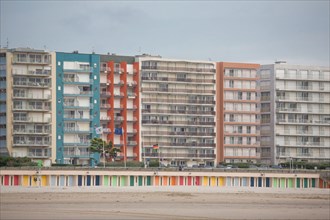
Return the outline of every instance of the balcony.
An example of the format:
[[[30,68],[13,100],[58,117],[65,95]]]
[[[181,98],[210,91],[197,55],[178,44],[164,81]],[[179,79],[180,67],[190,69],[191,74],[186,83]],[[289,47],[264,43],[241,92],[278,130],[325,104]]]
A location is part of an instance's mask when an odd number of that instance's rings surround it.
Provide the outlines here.
[[[136,93],[128,93],[127,96],[129,99],[133,99],[136,98]]]
[[[329,88],[324,87],[320,87],[304,86],[285,86],[281,87],[277,86],[276,89],[276,90],[285,91],[307,91],[324,92],[328,92],[330,91]]]
[[[111,68],[110,67],[106,67],[102,66],[100,68],[100,72],[102,72],[106,73],[111,72]]]
[[[66,84],[74,84],[78,85],[93,84],[93,80],[92,79],[88,80],[83,80],[78,77],[73,77],[75,78],[63,78],[63,83]]]
[[[116,85],[120,85],[120,86],[124,85],[124,81],[122,80],[115,81],[117,80],[115,80],[113,84]]]
[[[49,141],[36,141],[20,140],[14,140],[13,145],[14,146],[18,147],[22,146],[23,147],[28,146],[26,147],[35,146],[50,146],[51,144],[51,142]]]
[[[109,85],[111,84],[110,80],[105,80],[101,78],[100,81],[100,83],[102,86]]]
[[[143,154],[144,157],[165,158],[178,158],[193,159],[191,158],[200,159],[213,159],[215,158],[215,154],[205,154],[187,153],[161,153],[163,152],[157,153],[153,153],[147,152]]]
[[[51,130],[49,129],[14,129],[13,132],[14,135],[22,134],[27,135],[31,134],[32,135],[47,135],[51,134]]]
[[[78,127],[65,127],[64,130],[64,132],[69,133],[92,133],[93,131],[93,129],[81,129]]]
[[[73,121],[71,120],[78,121],[90,121],[91,119],[89,115],[84,116],[79,114],[64,114],[64,117],[63,117],[65,121]]]
[[[103,109],[110,109],[111,105],[110,107],[110,104],[100,104],[100,108]]]
[[[127,146],[137,146],[137,142],[135,141],[127,141]]]
[[[137,83],[136,81],[131,81],[133,82],[127,82],[127,86],[130,87],[134,87],[138,84]]]
[[[42,123],[50,124],[49,123],[51,122],[51,118],[43,120],[43,118],[39,117],[38,118],[34,117],[14,117],[13,120],[14,123],[39,123],[37,124]]]
[[[202,84],[200,83],[207,84],[215,84],[215,80],[213,79],[195,79],[183,78],[159,77],[142,77],[142,81],[148,81],[152,82],[156,81],[171,82],[184,82],[195,83]]]
[[[118,142],[120,143],[116,142],[114,144],[115,147],[119,147],[124,146],[124,142],[122,141]]]
[[[137,108],[137,106],[135,105],[131,106],[127,106],[127,110],[136,110]]]
[[[16,56],[13,57],[12,62],[14,64],[30,64],[37,65],[35,64],[44,65],[50,65],[51,63],[51,56],[49,55],[45,55],[38,58],[32,58],[28,56],[27,56],[24,58],[23,58]]]
[[[141,66],[142,70],[158,70],[162,71],[185,72],[193,72],[198,73],[213,74],[217,71],[216,70],[212,68],[195,68],[179,67],[175,67],[157,66]]]
[[[67,69],[63,68],[63,71],[66,72],[83,72],[88,73],[93,72],[93,68],[92,67],[84,66],[80,66],[82,67],[71,69]]]
[[[114,95],[116,97],[124,97],[124,93],[122,92],[118,93],[120,92],[115,92]]]
[[[50,148],[48,149],[30,149],[28,155],[29,158],[47,158],[51,157],[51,150]]]
[[[46,112],[51,111],[51,108],[48,106],[30,106],[32,105],[26,106],[22,106],[16,105],[18,106],[13,106],[13,110],[16,111],[31,111],[42,112]]]
[[[64,96],[69,96],[67,97],[72,96],[92,96],[92,91],[82,91],[78,89],[78,90],[75,91],[71,93],[64,93]]]
[[[173,125],[206,125],[215,126],[215,122],[209,122],[193,121],[174,121],[166,120],[168,121],[154,120],[142,120],[142,124],[153,124],[158,125],[156,124],[162,125],[166,124]]]
[[[190,104],[194,104],[198,105],[199,104],[203,104],[214,105],[215,103],[215,101],[213,100],[198,100],[178,99],[171,99],[165,98],[167,99],[161,98],[142,98],[142,102],[145,103],[154,103],[152,102],[161,103],[175,103]]]
[[[109,128],[103,128],[103,133],[107,134],[111,133],[111,129]]]
[[[200,143],[196,142],[186,143],[168,142],[158,142],[158,145],[161,146],[179,146],[190,147],[201,148],[199,147],[206,148],[215,148],[215,143]],[[155,143],[153,142],[144,142],[142,143],[146,146],[151,146]]]
[[[101,116],[100,119],[100,121],[110,121],[111,119],[111,117],[109,116]]]
[[[12,75],[24,76],[43,77],[47,77],[51,76],[51,70],[47,70],[41,69],[31,70],[27,71],[19,69],[12,69]]]
[[[86,106],[82,106],[80,105],[78,100],[77,100],[73,102],[65,102],[67,101],[63,102],[64,109],[65,108],[72,108],[87,109],[92,108],[92,104]]]
[[[159,110],[146,109],[142,109],[142,113],[146,113],[159,114],[165,113],[178,114],[191,114],[208,115],[215,115],[215,112],[213,111],[199,111],[183,110],[163,110],[157,109]]]
[[[77,139],[73,142],[64,142],[64,146],[89,146],[90,144],[90,140],[79,140]]]
[[[51,83],[37,82],[32,82],[22,81],[14,80],[13,83],[13,87],[26,87],[31,88],[29,87],[36,88],[51,88]]]
[[[50,95],[45,95],[38,93],[24,93],[26,94],[18,93],[14,93],[13,95],[13,99],[24,99],[41,100],[48,100],[52,98],[53,97],[49,94]]]
[[[114,73],[117,74],[121,74],[125,71],[121,68],[114,68]]]
[[[117,105],[113,107],[115,108],[113,109],[118,110],[122,110],[123,109],[123,105],[119,105],[118,107]]]
[[[107,91],[101,91],[100,94],[101,97],[110,97],[111,95],[111,93]]]
[[[137,134],[137,130],[135,129],[131,130],[133,131],[127,131],[127,135],[132,136],[136,134]]]
[[[89,152],[79,151],[81,150],[71,151],[65,150],[63,154],[64,157],[67,158],[90,158],[90,154]]]
[[[137,122],[137,118],[135,117],[131,118],[127,118],[127,122],[134,122],[132,123]]]
[[[120,121],[120,122],[124,120],[124,117],[120,116],[116,116],[115,119],[115,121]]]
[[[190,94],[195,93],[200,95],[201,94],[215,94],[215,90],[211,90],[203,89],[204,90],[198,89],[178,89],[160,88],[141,88],[142,92],[154,92],[171,93],[185,93]]]
[[[159,135],[182,136],[215,136],[215,133],[213,132],[199,132],[179,131],[142,131],[142,135],[148,136],[151,135],[151,136],[155,135]]]

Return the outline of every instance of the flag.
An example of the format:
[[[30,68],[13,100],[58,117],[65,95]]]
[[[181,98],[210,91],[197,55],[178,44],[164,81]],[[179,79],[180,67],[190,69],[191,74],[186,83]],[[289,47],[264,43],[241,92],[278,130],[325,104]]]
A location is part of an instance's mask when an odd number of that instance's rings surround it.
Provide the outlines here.
[[[118,135],[122,135],[123,133],[123,129],[121,128],[115,128],[115,130],[114,134]]]
[[[159,148],[158,144],[154,144],[153,147],[154,150],[159,149]]]
[[[97,134],[102,134],[103,132],[103,127],[102,126],[100,127],[95,128],[96,135]]]

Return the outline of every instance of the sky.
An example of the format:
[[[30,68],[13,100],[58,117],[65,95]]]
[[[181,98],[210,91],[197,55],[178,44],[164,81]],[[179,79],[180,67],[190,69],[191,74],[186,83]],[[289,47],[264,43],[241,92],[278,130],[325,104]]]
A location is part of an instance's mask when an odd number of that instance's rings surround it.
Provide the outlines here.
[[[112,53],[132,56],[144,53],[155,55],[160,55],[165,58],[235,62],[248,62],[264,64],[270,64],[277,60],[283,60],[290,64],[300,64],[330,66],[330,37],[329,33],[330,23],[330,1],[266,1],[149,1],[79,1],[75,0],[67,1],[60,0],[54,1],[34,1],[0,0],[0,37],[1,48],[6,46],[8,38],[9,48],[22,47],[28,47],[36,49],[46,49],[51,51],[70,52],[77,50],[81,53],[94,53],[101,54]]]

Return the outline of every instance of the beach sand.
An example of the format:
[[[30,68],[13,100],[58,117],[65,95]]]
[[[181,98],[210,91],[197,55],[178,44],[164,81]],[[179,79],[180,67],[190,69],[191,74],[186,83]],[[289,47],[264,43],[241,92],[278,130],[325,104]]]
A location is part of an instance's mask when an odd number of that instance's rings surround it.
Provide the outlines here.
[[[210,187],[114,187],[44,187],[40,188],[34,187],[2,187],[0,189],[0,219],[120,219],[325,219],[330,220],[330,189],[282,189],[260,188]]]

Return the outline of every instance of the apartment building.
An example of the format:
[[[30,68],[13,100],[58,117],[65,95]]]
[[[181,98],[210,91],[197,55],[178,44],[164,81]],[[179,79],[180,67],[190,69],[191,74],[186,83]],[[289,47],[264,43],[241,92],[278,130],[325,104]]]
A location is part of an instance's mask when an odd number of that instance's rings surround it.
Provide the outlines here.
[[[330,72],[329,67],[308,66],[300,65],[289,65],[284,62],[276,62],[275,64],[267,65],[262,65],[259,71],[260,78],[261,100],[261,158],[262,162],[276,164],[283,162],[294,161],[323,162],[329,162],[330,154]]]
[[[237,63],[219,62],[217,65],[217,147],[217,162],[236,163],[255,163],[260,161],[260,144],[259,137],[260,133],[259,128],[259,109],[258,105],[259,101],[258,95],[257,76],[257,70],[260,66],[259,64]]]
[[[99,154],[95,153],[89,152],[90,140],[95,137],[99,137],[94,129],[100,126],[100,56],[95,54],[81,54],[76,51],[69,53],[56,52],[56,116],[56,162],[62,164],[92,164],[99,161]]]
[[[139,65],[132,56],[104,55],[100,55],[100,121],[103,128],[103,133],[102,138],[108,142],[112,142],[114,146],[122,151],[117,156],[116,160],[127,161],[140,161],[139,126],[139,98],[140,94],[139,89]],[[115,132],[116,128],[121,131],[117,134]]]
[[[156,160],[160,160],[163,165],[183,166],[202,165],[200,164],[214,166],[216,157],[215,128],[215,113],[216,109],[215,100],[215,80],[216,66],[214,62],[194,61],[167,59],[156,56],[143,55],[135,57],[140,66],[141,84],[140,90],[141,116],[140,124],[141,130],[141,154],[144,161]],[[156,149],[152,148],[157,145]]]
[[[7,127],[6,123],[7,123],[6,119],[7,111],[6,112],[7,105],[6,100],[7,102],[7,84],[6,86],[7,79],[7,75],[6,70],[7,66],[6,61],[6,50],[1,49],[0,52],[0,156],[4,155],[8,155],[7,142],[7,133],[6,129]]]
[[[53,139],[55,138],[53,133],[54,125],[54,119],[52,115],[53,106],[52,101],[52,94],[53,82],[52,75],[53,71],[54,55],[44,50],[36,50],[28,48],[17,48],[15,49],[2,49],[0,53],[1,57],[1,117],[0,121],[1,125],[0,145],[1,153],[7,153],[12,156],[17,157],[28,157],[37,160],[42,160],[45,165],[50,165],[54,160],[55,152],[52,150],[54,145]]]

